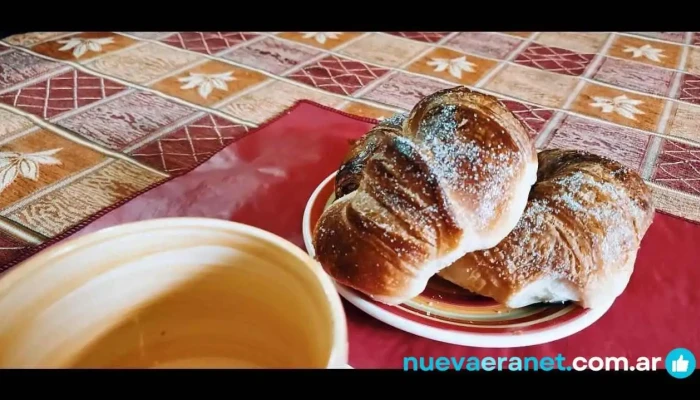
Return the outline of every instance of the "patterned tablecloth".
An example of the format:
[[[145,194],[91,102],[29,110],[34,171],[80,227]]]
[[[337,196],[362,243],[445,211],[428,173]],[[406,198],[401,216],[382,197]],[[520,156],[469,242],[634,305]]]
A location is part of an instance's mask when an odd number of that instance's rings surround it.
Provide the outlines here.
[[[659,211],[700,222],[700,33],[684,32],[629,33],[479,32],[404,32],[370,33],[350,32],[268,33],[217,32],[127,32],[51,33],[18,34],[0,41],[0,272],[27,256],[31,251],[79,229],[90,219],[171,178],[186,173],[240,137],[303,98],[364,117],[381,118],[410,108],[419,98],[437,90],[461,84],[496,95],[527,125],[538,147],[583,147],[612,157],[639,171],[652,187]]]

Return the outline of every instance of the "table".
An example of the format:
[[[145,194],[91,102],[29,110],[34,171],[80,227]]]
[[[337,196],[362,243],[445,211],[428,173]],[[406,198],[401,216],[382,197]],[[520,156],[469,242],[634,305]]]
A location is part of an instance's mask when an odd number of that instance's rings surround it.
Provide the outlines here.
[[[337,158],[348,141],[382,118],[407,110],[421,97],[443,88],[464,85],[498,96],[527,127],[538,148],[563,147],[585,148],[616,159],[639,172],[654,191],[654,199],[665,226],[693,233],[700,216],[700,34],[693,32],[110,32],[41,33],[12,35],[0,44],[0,273],[59,240],[118,222],[164,215],[202,215],[246,221],[282,232],[291,232],[301,211],[296,209],[281,220],[250,219],[262,211],[267,197],[302,190],[290,176],[290,170],[306,175],[309,186],[325,169],[312,167]],[[392,329],[385,331],[350,307],[354,333],[403,335]],[[394,365],[390,361],[356,358],[357,366]],[[306,193],[299,192],[293,202],[302,202]],[[273,140],[255,139],[266,131]],[[173,202],[191,195],[189,203]]]

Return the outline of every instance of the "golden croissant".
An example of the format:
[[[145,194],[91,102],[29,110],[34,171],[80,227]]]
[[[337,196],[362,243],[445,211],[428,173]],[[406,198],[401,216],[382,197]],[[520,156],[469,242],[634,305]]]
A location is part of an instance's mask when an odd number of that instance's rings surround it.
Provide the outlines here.
[[[437,92],[424,98],[407,114],[399,114],[377,125],[355,143],[340,167],[336,179],[336,201],[325,210],[313,231],[313,243],[316,259],[336,281],[386,304],[399,304],[422,293],[431,277],[468,253],[493,247],[503,240],[516,225],[526,207],[528,195],[537,175],[537,153],[525,127],[497,98],[462,87]]]
[[[494,248],[468,254],[438,273],[442,278],[480,295],[490,297],[512,309],[536,303],[572,301],[585,308],[608,307],[625,289],[630,279],[641,240],[652,222],[654,211],[650,189],[638,174],[615,161],[583,151],[552,149],[539,153],[539,170],[537,182],[532,189],[526,210],[514,230]]]

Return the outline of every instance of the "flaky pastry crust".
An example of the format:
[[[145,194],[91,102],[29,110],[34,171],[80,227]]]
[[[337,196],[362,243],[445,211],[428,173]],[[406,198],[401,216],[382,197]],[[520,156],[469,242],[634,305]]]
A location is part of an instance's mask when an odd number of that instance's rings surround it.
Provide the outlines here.
[[[530,187],[536,181],[537,161],[535,147],[521,122],[495,97],[460,87],[437,92],[421,100],[407,115],[399,114],[380,123],[354,144],[339,169],[336,179],[336,202],[324,211],[313,232],[315,257],[335,280],[387,304],[397,304],[421,294],[431,276],[467,253],[494,246],[504,238],[516,224],[525,207]]]
[[[493,248],[468,254],[440,272],[439,276],[474,293],[489,297],[512,308],[522,307],[535,303],[572,301],[585,308],[606,307],[625,289],[632,273],[640,243],[652,221],[654,213],[651,191],[638,174],[615,161],[583,151],[553,149],[539,152],[539,169],[537,182],[532,189],[526,210],[516,227],[503,241]]]

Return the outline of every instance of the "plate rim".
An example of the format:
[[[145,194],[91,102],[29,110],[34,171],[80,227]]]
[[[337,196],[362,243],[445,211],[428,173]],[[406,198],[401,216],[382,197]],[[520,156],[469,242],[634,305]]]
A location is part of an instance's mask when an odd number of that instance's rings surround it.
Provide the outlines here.
[[[553,342],[573,335],[591,326],[606,313],[614,303],[614,299],[603,306],[593,309],[576,318],[553,327],[532,332],[514,333],[478,333],[458,331],[426,325],[420,323],[395,314],[382,308],[371,301],[360,296],[348,288],[334,282],[335,287],[343,298],[370,316],[395,328],[420,337],[440,342],[468,347],[489,348],[511,348],[533,346]],[[303,239],[307,253],[313,258],[315,254],[310,223],[311,211],[321,191],[337,174],[336,170],[321,181],[312,193],[306,203],[302,220],[302,231]]]

